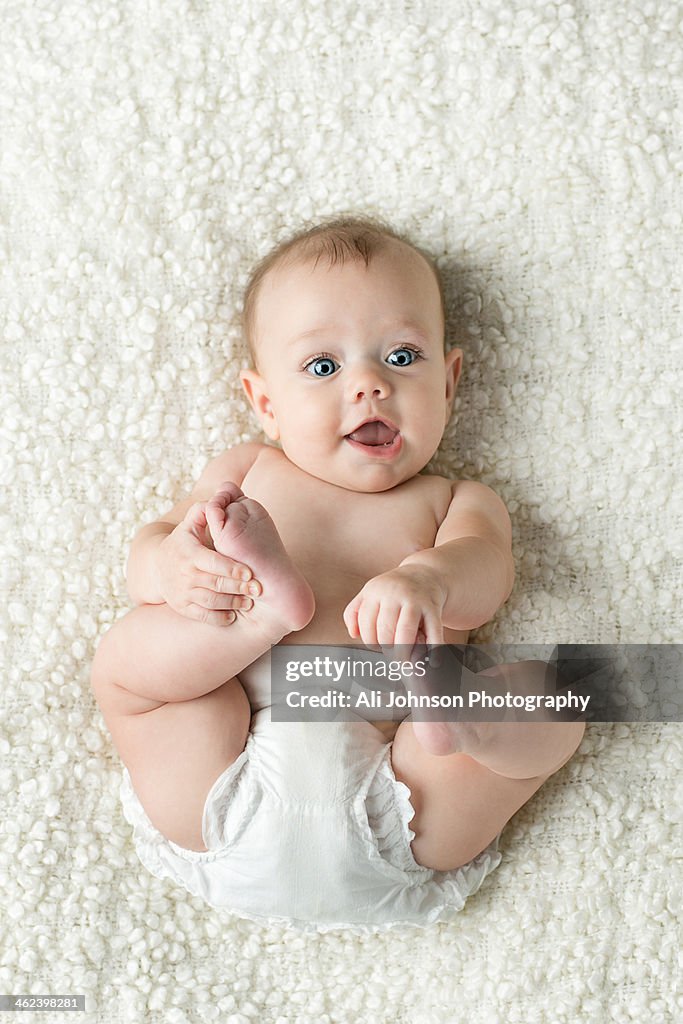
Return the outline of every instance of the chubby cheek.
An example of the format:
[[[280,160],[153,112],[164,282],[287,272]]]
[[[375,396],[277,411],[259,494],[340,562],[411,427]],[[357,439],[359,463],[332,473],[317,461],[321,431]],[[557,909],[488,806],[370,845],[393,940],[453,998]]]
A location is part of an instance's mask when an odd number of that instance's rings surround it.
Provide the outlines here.
[[[422,463],[421,469],[427,464],[436,452],[442,439],[444,430],[444,426],[434,415],[429,419],[426,418],[420,423],[420,427],[414,440],[415,441],[413,449],[416,459]]]
[[[442,435],[446,425],[447,410],[444,391],[439,387],[428,388],[416,411],[416,420],[420,425],[421,429],[431,435],[437,434]]]
[[[317,410],[312,403],[305,404],[303,400],[300,406],[293,415],[290,410],[288,415],[281,416],[278,420],[278,424],[280,431],[280,440],[284,448],[288,447],[293,451],[299,451],[311,454],[318,452],[327,452],[332,444],[336,443],[338,431],[330,416],[329,411]]]

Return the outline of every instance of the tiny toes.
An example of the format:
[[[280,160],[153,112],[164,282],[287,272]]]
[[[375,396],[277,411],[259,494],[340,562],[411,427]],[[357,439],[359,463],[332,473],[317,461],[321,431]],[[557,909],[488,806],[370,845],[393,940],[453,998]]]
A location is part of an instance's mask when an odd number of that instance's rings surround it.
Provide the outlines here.
[[[232,500],[236,500],[239,498],[244,496],[242,490],[235,484],[231,482],[224,482],[219,487],[214,497],[221,495],[227,496]]]

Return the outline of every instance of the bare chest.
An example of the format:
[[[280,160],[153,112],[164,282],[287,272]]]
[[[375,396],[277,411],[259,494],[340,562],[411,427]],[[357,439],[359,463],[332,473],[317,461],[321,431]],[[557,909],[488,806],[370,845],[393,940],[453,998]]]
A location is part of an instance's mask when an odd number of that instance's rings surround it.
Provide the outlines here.
[[[408,554],[433,546],[436,533],[448,507],[450,492],[448,482],[437,477],[417,477],[390,491],[370,494],[339,488],[310,476],[274,454],[258,460],[241,484],[245,493],[259,501],[269,512],[290,556],[307,578],[316,596],[316,614],[310,626],[297,635],[297,643],[336,642],[348,637],[340,617],[344,608],[370,578],[397,566]]]

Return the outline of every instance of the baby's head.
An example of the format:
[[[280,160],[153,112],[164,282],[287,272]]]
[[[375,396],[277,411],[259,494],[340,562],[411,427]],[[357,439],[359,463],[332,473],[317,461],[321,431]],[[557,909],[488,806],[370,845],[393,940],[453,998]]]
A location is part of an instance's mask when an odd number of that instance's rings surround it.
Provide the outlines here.
[[[312,475],[350,490],[382,492],[418,474],[435,452],[450,414],[462,360],[461,350],[444,351],[445,316],[442,282],[431,258],[379,220],[362,217],[346,217],[327,221],[284,240],[258,264],[247,283],[242,324],[254,368],[241,372],[244,389],[268,438],[279,442],[288,459]]]

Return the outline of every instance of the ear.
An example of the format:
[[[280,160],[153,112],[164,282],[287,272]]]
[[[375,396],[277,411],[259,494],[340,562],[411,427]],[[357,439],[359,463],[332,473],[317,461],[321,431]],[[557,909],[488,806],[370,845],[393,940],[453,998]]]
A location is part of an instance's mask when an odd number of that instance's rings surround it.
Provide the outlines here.
[[[461,349],[457,348],[452,348],[445,356],[446,382],[446,422],[451,415],[456,390],[462,369],[463,353]]]
[[[240,370],[240,380],[249,401],[265,433],[270,439],[275,441],[279,439],[280,433],[270,399],[267,393],[266,383],[262,376],[255,371],[250,369]]]

